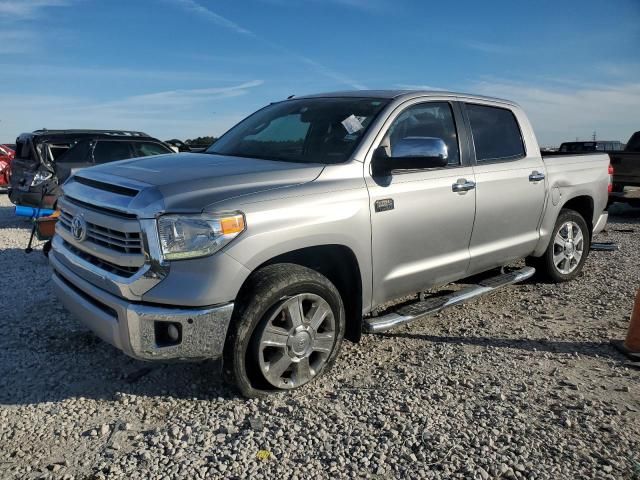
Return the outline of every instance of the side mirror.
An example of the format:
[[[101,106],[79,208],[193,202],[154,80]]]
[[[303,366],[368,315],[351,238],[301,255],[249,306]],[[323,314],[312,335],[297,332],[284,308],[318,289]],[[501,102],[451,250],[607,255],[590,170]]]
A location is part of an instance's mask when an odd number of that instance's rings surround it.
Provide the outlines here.
[[[444,167],[448,164],[448,150],[446,144],[442,139],[433,137],[407,137],[398,141],[393,145],[391,157],[388,155],[386,147],[381,146],[376,149],[373,155],[372,162],[372,172],[374,176],[388,175],[393,170],[411,170]]]

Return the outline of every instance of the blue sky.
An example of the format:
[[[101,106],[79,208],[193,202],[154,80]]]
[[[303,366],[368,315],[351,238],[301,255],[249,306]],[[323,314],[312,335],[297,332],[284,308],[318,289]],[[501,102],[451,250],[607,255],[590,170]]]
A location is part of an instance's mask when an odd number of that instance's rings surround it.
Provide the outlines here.
[[[640,0],[474,1],[437,2],[389,0],[0,0],[0,141],[11,141],[19,132],[42,128],[122,128],[142,130],[163,139],[218,135],[255,109],[290,95],[359,88],[436,88],[498,96],[519,101],[531,116],[540,144],[551,145],[578,137],[587,140],[595,129],[599,138],[626,140],[640,125]]]

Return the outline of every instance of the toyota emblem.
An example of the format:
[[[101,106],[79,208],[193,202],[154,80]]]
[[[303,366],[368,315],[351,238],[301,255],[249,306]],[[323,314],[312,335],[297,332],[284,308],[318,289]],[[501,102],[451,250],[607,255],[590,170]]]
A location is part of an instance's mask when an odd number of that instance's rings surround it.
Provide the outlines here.
[[[71,232],[73,236],[77,241],[81,242],[85,240],[87,236],[87,226],[86,222],[82,216],[75,216],[71,222]]]

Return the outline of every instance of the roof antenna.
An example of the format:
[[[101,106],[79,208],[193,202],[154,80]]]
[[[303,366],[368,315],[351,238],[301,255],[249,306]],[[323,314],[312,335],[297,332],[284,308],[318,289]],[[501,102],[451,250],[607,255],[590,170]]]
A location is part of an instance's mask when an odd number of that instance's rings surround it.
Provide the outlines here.
[[[287,97],[287,99],[291,99],[296,95],[291,95]]]

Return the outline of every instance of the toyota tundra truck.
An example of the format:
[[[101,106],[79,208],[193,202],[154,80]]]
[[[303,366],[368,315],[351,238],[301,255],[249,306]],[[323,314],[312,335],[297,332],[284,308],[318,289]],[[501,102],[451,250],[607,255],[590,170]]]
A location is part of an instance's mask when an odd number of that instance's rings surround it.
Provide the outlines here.
[[[538,274],[556,283],[577,278],[588,255],[592,236],[605,228],[609,178],[609,156],[597,153],[543,158],[530,123],[521,108],[511,101],[438,91],[354,91],[292,98],[267,105],[235,126],[203,153],[187,153],[126,160],[79,171],[65,183],[58,204],[61,212],[50,256],[55,291],[65,307],[101,338],[136,359],[159,361],[221,359],[224,376],[246,397],[299,388],[323,374],[335,360],[344,338],[357,342],[363,332],[382,332]],[[458,282],[444,292],[436,287]]]

